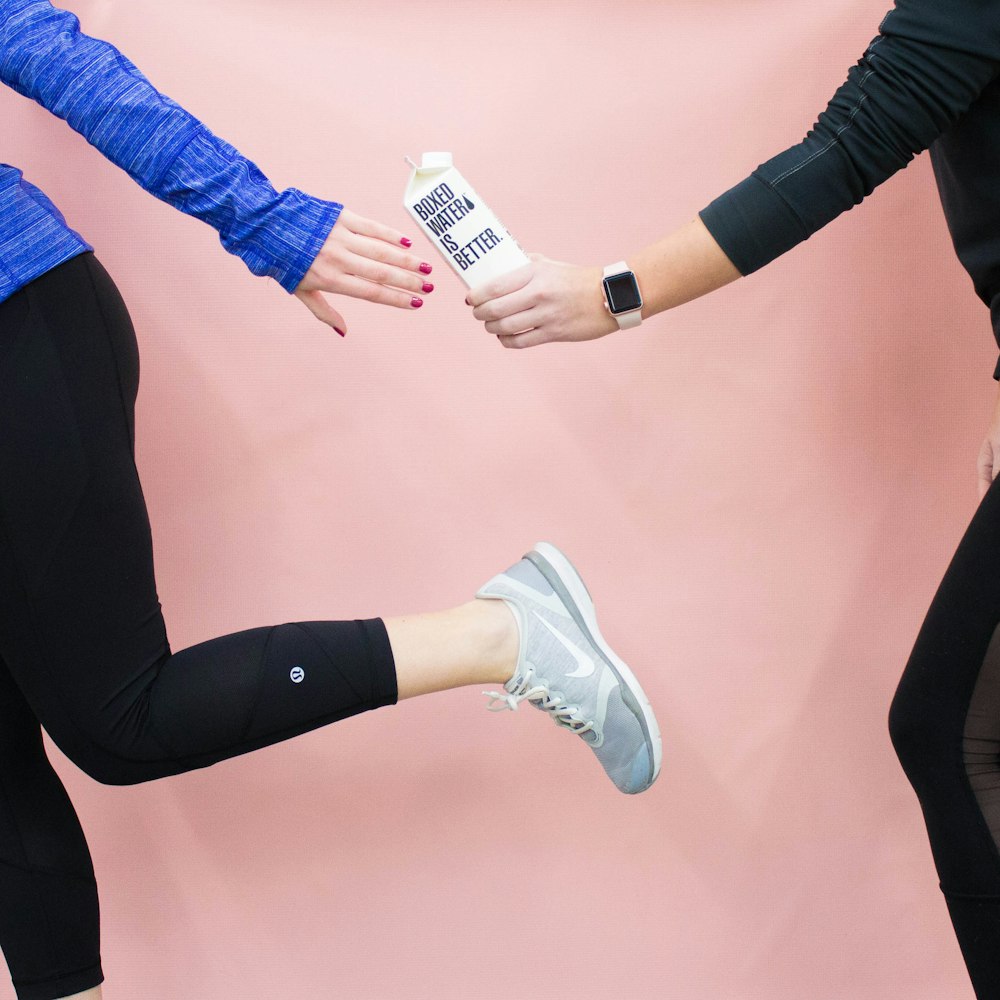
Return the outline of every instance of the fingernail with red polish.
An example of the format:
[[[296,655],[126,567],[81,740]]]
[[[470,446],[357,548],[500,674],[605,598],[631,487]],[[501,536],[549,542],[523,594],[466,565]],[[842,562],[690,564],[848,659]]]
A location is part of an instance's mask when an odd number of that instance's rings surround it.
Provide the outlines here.
[[[412,297],[411,300],[411,307],[415,309],[420,307],[424,304],[422,299],[418,297]]]
[[[412,240],[404,236],[400,241],[401,245],[408,248],[412,247]]]
[[[346,337],[346,332],[342,330],[338,327],[334,326],[335,331],[342,337]]]
[[[432,271],[432,266],[428,263],[421,263],[419,267],[419,271],[424,274],[430,274]]]
[[[434,284],[427,282],[422,283],[422,291],[425,293],[431,293],[434,289]]]
[[[471,306],[472,304],[469,298],[465,298],[465,303],[467,306]]]

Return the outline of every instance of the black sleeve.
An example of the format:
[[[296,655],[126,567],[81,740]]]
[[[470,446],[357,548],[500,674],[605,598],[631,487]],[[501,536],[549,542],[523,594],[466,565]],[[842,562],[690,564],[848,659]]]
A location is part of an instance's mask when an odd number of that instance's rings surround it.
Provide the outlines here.
[[[744,275],[752,273],[804,240],[862,199],[929,145],[962,115],[1000,71],[1000,0],[899,0],[882,22],[878,34],[804,140],[760,166],[745,180],[719,197],[700,213],[701,219],[737,269]]]

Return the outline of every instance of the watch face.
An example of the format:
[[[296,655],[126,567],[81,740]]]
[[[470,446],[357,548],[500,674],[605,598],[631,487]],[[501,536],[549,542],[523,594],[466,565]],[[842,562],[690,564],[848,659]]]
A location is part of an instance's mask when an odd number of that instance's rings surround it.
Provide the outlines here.
[[[634,274],[628,271],[604,279],[604,285],[611,314],[619,314],[637,309],[642,306],[642,301]]]

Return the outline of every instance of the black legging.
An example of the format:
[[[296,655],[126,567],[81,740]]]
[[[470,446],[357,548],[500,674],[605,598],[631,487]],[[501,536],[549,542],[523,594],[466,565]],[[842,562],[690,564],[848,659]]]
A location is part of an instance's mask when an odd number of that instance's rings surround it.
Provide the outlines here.
[[[203,767],[397,700],[396,676],[389,642],[382,620],[285,624],[236,633],[171,654],[155,588],[149,523],[134,461],[134,405],[138,384],[138,354],[131,320],[115,285],[91,252],[60,265],[0,304],[0,942],[20,1000],[55,1000],[101,983],[97,892],[89,852],[75,812],[42,747],[40,723],[65,755],[96,780],[110,784],[136,783]]]
[[[90,252],[61,265],[0,304],[0,941],[20,1000],[54,1000],[100,983],[98,901],[89,852],[74,810],[44,753],[39,722],[71,760],[100,782],[125,785],[203,767],[396,700],[395,669],[382,621],[300,623],[252,630],[209,641],[171,655],[155,590],[148,521],[133,458],[138,359],[133,329],[120,295],[100,264]],[[1000,998],[1000,487],[992,488],[977,512],[933,602],[891,709],[891,736],[924,810],[934,855],[956,931],[980,1000]]]
[[[1000,718],[1000,483],[991,487],[972,520],[931,605],[890,710],[890,732],[897,752],[922,806],[941,886],[977,996],[982,1000],[1000,999]]]

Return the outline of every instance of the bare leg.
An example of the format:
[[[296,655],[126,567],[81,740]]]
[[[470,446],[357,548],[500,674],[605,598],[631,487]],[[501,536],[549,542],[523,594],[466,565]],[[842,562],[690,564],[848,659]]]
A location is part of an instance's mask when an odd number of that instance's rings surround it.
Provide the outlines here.
[[[102,1000],[102,991],[100,986],[98,986],[83,992],[75,994],[69,997],[63,998],[63,1000]]]
[[[503,684],[512,676],[516,663],[519,641],[518,629],[513,614],[504,602],[499,600],[477,599],[448,611],[384,619],[396,667],[399,700],[470,684]]]

